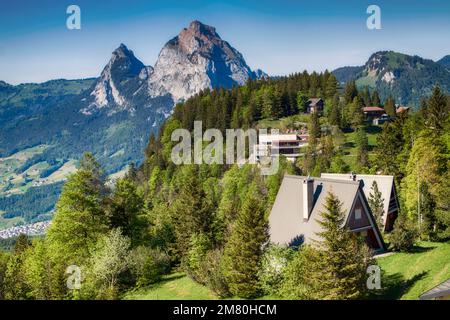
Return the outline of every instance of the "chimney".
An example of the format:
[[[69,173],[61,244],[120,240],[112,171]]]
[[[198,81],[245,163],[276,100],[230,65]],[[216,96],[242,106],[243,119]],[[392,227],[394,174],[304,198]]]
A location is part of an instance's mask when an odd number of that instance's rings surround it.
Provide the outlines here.
[[[313,203],[314,183],[313,179],[309,177],[307,177],[307,178],[303,180],[303,187],[302,185],[303,191],[303,221],[307,222],[309,220],[309,216],[311,212]]]

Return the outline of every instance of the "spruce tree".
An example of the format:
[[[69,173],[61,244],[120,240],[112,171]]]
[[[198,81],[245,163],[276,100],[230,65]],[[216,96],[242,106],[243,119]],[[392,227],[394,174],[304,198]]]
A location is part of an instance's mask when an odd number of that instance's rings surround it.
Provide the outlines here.
[[[395,101],[393,97],[391,96],[389,96],[384,103],[384,108],[386,113],[391,117],[395,117],[396,115]]]
[[[29,291],[29,287],[26,281],[26,277],[24,263],[30,244],[28,238],[25,234],[21,234],[18,238],[13,250],[9,257],[7,261],[6,268],[4,272],[4,276],[3,285],[5,290],[2,294],[6,300],[19,300],[26,299]]]
[[[443,131],[443,129],[450,113],[450,106],[444,94],[443,94],[437,85],[433,90],[432,95],[428,101],[427,105],[426,116],[426,122],[429,126],[434,132],[434,133],[438,134]]]
[[[317,141],[320,137],[321,133],[321,128],[320,126],[318,114],[314,112],[310,114],[310,117],[308,126],[309,140],[309,144],[313,144],[316,145]]]
[[[345,87],[344,92],[345,103],[347,104],[351,103],[356,96],[357,96],[358,92],[357,90],[355,81],[351,81],[347,82]]]
[[[87,152],[80,161],[80,167],[76,173],[70,176],[64,186],[59,200],[56,206],[55,216],[47,234],[52,254],[56,256],[58,261],[67,266],[71,264],[76,264],[80,266],[88,257],[90,251],[100,236],[106,232],[108,219],[103,207],[108,190],[105,184],[105,177],[102,169],[91,154]]]
[[[300,112],[306,112],[306,104],[308,99],[307,96],[300,91],[298,91],[296,99],[297,107]]]
[[[380,98],[378,93],[375,89],[372,94],[372,102],[373,106],[380,106],[381,104]]]
[[[370,95],[369,88],[368,86],[365,86],[364,89],[361,94],[361,98],[363,99],[365,107],[366,106],[371,106],[372,104],[372,100]]]
[[[326,85],[326,98],[333,98],[337,92],[338,83],[336,77],[332,74],[331,73],[327,80]]]
[[[420,186],[420,210],[422,221],[421,220],[420,232],[423,237],[427,240],[435,240],[436,228],[436,222],[437,222],[435,210],[436,206],[436,203],[432,195],[429,190],[428,184],[426,182],[422,182]]]
[[[263,253],[263,246],[268,240],[268,226],[265,215],[266,210],[265,206],[265,202],[262,195],[258,189],[256,183],[252,183],[236,221],[233,226],[231,235],[229,240],[225,247],[224,256],[225,262],[225,274],[230,290],[231,294],[244,298],[255,298],[261,291],[257,274],[260,269],[261,260]]]
[[[376,181],[373,181],[371,188],[371,191],[368,199],[368,203],[374,217],[378,226],[379,230],[384,230],[382,219],[384,211],[384,197],[383,199],[382,194],[379,190],[378,185]]]
[[[17,238],[16,241],[13,251],[15,253],[21,253],[25,251],[30,245],[31,244],[26,234],[21,233]]]
[[[109,200],[109,204],[107,207],[107,215],[109,219],[109,228],[111,229],[120,228],[123,235],[131,238],[132,244],[137,245],[142,238],[142,230],[145,226],[144,220],[141,216],[144,204],[143,198],[138,194],[136,186],[133,181],[127,178],[117,180],[114,192]]]
[[[321,214],[318,222],[323,230],[317,233],[321,240],[317,243],[323,257],[320,265],[316,267],[316,272],[323,276],[317,278],[323,291],[323,299],[354,299],[361,298],[365,293],[366,272],[369,265],[374,263],[370,252],[363,239],[359,237],[345,226],[345,217],[342,208],[342,204],[336,196],[330,191],[327,195],[324,210]]]
[[[361,170],[364,168],[368,167],[369,163],[368,152],[368,139],[364,127],[363,128],[362,126],[357,129],[356,134],[355,142],[356,142],[357,151],[356,164],[358,169]]]
[[[212,217],[213,209],[207,199],[200,179],[197,166],[193,165],[189,165],[184,167],[177,182],[179,187],[175,200],[172,204],[172,218],[176,241],[173,251],[181,258],[182,266],[186,266],[188,257],[187,255],[191,247],[191,239],[194,234],[201,233],[206,235],[211,239]]]
[[[376,153],[375,160],[378,168],[383,174],[390,175],[394,175],[398,181],[401,175],[400,166],[398,159],[398,157],[402,150],[404,144],[402,131],[402,127],[396,122],[389,122],[383,125],[383,129],[381,133],[377,138],[375,153]]]
[[[349,116],[351,125],[354,130],[360,126],[363,125],[364,121],[364,117],[363,110],[364,104],[363,100],[359,97],[355,97],[349,107]]]
[[[341,113],[339,100],[340,100],[338,95],[335,95],[333,99],[331,111],[329,117],[329,121],[331,125],[336,125],[340,127],[341,125],[341,117],[342,119]]]

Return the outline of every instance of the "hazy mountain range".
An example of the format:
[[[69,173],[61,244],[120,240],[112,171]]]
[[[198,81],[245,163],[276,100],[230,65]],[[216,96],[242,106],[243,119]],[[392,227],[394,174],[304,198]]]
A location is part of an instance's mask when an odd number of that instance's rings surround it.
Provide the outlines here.
[[[140,162],[143,157],[143,151],[151,132],[156,133],[159,127],[170,114],[175,103],[180,102],[206,88],[230,87],[244,84],[247,80],[268,77],[262,70],[252,70],[246,63],[241,53],[221,38],[213,27],[194,21],[163,47],[154,66],[145,66],[123,43],[116,49],[98,78],[74,80],[54,80],[38,84],[23,84],[15,86],[0,81],[0,227],[7,225],[4,218],[13,223],[46,219],[58,196],[62,181],[67,174],[75,170],[77,159],[86,151],[92,151],[110,175],[123,170],[131,162]],[[438,62],[393,52],[376,52],[363,67],[344,67],[333,71],[341,83],[354,78],[359,86],[368,86],[379,91],[382,99],[391,94],[402,104],[417,105],[420,97],[429,93],[434,85],[438,84],[447,92],[450,88],[449,55]]]

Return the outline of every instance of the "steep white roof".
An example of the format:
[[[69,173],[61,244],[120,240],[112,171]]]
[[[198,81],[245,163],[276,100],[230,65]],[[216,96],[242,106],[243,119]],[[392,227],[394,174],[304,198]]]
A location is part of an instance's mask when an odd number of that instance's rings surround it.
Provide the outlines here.
[[[371,193],[373,181],[376,181],[378,188],[382,195],[383,199],[383,204],[384,210],[383,217],[383,223],[387,222],[386,221],[391,196],[391,192],[394,192],[394,177],[389,175],[356,175],[356,180],[362,180],[363,184],[362,185],[363,192],[368,200]],[[353,180],[353,176],[354,175],[350,174],[321,173],[321,178],[344,180]]]

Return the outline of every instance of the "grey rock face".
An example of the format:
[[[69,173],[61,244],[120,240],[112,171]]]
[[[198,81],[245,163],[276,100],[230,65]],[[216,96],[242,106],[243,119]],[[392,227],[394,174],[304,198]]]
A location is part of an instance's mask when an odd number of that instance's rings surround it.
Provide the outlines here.
[[[247,65],[242,55],[227,42],[221,39],[214,27],[205,25],[198,21],[192,21],[188,28],[183,29],[180,34],[168,42],[161,51],[154,68],[154,72],[149,79],[149,93],[153,96],[169,94],[177,101],[183,100],[206,88],[224,87],[229,88],[235,85],[242,85],[250,78],[256,78],[256,74]]]
[[[221,39],[214,27],[205,25],[198,21],[193,21],[174,38],[166,43],[161,51],[154,67],[146,66],[134,56],[133,52],[122,44],[113,52],[110,60],[103,70],[85,103],[86,107],[81,108],[81,112],[87,116],[104,109],[109,115],[124,110],[135,112],[137,107],[148,105],[151,99],[159,97],[169,97],[173,104],[167,107],[172,108],[174,103],[184,100],[206,88],[230,88],[235,85],[243,85],[249,78],[256,79],[267,77],[267,74],[258,69],[254,73],[246,63],[242,55],[227,42]]]
[[[132,51],[128,49],[125,45],[121,44],[112,54],[111,58],[107,65],[105,66],[90,95],[91,98],[89,104],[80,111],[88,116],[97,109],[108,108],[113,113],[119,110],[128,109],[132,110],[133,106],[130,100],[130,94],[133,93],[143,85],[153,70],[151,67],[145,67],[142,62],[135,57]]]

